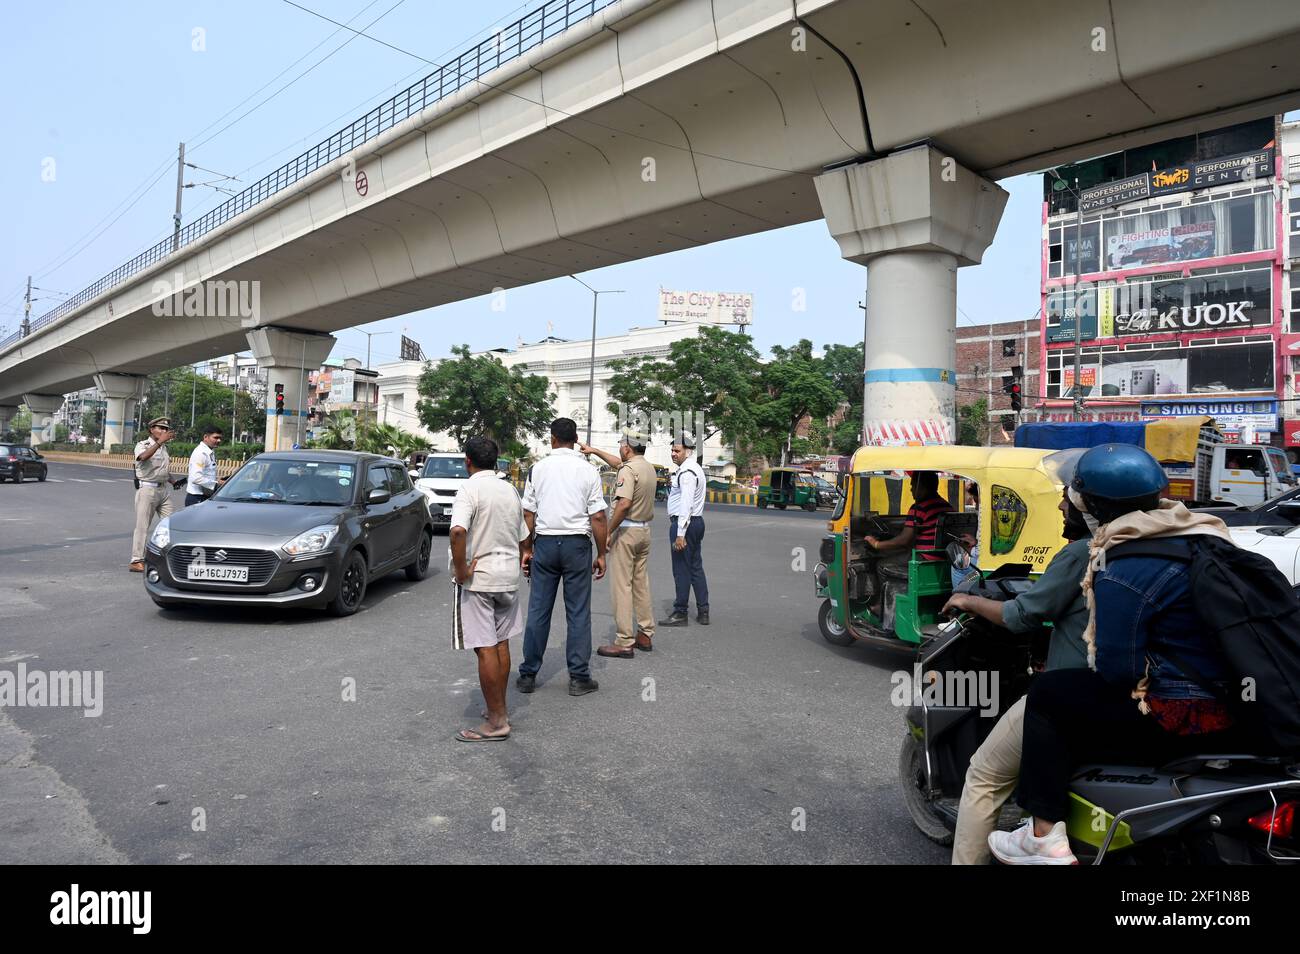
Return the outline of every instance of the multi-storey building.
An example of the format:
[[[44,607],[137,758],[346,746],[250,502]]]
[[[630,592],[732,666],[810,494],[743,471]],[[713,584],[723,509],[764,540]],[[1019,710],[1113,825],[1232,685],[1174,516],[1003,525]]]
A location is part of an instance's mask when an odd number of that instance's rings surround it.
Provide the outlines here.
[[[1279,121],[1269,118],[1172,140],[1052,170],[1044,175],[1042,264],[1042,369],[1037,419],[1147,419],[1204,413],[1213,416],[1232,440],[1283,444],[1280,418],[1289,396],[1290,356],[1289,264],[1283,214],[1289,199],[1278,143]]]
[[[1015,426],[1020,416],[1012,410],[1010,395],[1002,389],[1017,367],[1021,372],[1023,412],[1034,404],[1032,396],[1039,393],[1039,358],[1041,347],[1041,320],[1035,319],[983,325],[959,325],[956,329],[956,395],[958,440],[963,437],[963,409],[983,400],[987,427],[976,427],[977,433],[967,436],[982,444],[993,446],[1013,444]]]

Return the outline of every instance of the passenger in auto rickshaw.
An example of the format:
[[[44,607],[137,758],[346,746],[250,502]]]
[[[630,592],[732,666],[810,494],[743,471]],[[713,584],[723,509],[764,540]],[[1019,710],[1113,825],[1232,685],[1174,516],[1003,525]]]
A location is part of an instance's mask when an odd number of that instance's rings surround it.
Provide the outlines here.
[[[906,550],[931,550],[935,549],[939,518],[942,514],[954,512],[950,503],[938,494],[939,479],[937,473],[932,471],[916,471],[911,474],[910,487],[914,502],[907,512],[903,528],[897,536],[882,541],[871,534],[865,538],[866,545],[877,551]],[[924,559],[931,561],[942,559],[940,554],[927,553],[922,555]]]

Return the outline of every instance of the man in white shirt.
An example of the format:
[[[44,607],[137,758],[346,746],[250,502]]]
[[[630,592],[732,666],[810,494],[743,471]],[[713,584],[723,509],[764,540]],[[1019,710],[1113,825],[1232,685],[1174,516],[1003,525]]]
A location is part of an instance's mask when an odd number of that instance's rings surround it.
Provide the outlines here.
[[[672,477],[667,507],[670,518],[669,532],[672,549],[672,566],[675,585],[675,598],[672,614],[658,625],[670,627],[688,625],[689,596],[693,587],[697,606],[697,623],[709,625],[709,594],[702,561],[702,541],[705,531],[703,515],[706,487],[705,475],[694,457],[695,440],[684,432],[674,443],[671,449],[672,460],[679,466]]]
[[[221,428],[210,425],[204,428],[202,439],[192,452],[190,458],[185,500],[186,507],[205,500],[215,492],[218,482],[214,449],[223,439]]]
[[[487,707],[482,725],[458,732],[455,739],[465,742],[501,741],[509,737],[511,731],[506,704],[506,690],[510,668],[509,640],[523,632],[522,602],[518,591],[529,532],[517,491],[509,482],[497,479],[496,464],[499,450],[494,440],[474,436],[464,446],[466,468],[469,475],[455,495],[449,534],[454,578],[453,649],[473,648],[477,656],[480,685]]]
[[[570,678],[569,695],[580,696],[599,689],[596,681],[590,677],[591,636],[590,603],[592,577],[604,578],[607,540],[606,508],[598,472],[575,447],[578,432],[574,420],[559,417],[550,425],[552,453],[533,467],[526,484],[522,507],[530,535],[523,557],[524,574],[530,576],[531,588],[524,642],[524,658],[516,685],[520,692],[533,693],[548,640],[555,599],[562,579],[567,626],[566,657]],[[591,556],[593,536],[597,552],[594,562]]]

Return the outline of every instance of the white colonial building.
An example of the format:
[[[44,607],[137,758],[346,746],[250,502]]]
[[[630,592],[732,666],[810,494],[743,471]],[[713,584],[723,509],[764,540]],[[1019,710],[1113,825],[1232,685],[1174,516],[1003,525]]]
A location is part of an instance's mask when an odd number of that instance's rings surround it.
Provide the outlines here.
[[[585,440],[589,405],[593,408],[592,444],[613,451],[619,439],[617,420],[605,407],[611,399],[606,389],[613,372],[608,363],[614,359],[645,355],[659,359],[666,358],[674,341],[699,335],[700,322],[684,322],[645,328],[633,328],[621,335],[595,339],[595,385],[594,402],[589,388],[592,339],[567,340],[551,337],[532,344],[519,343],[514,349],[495,349],[481,353],[495,356],[507,367],[522,366],[526,373],[542,376],[549,381],[557,416],[570,417],[578,424],[579,440]],[[447,434],[431,434],[421,426],[415,409],[420,398],[417,389],[424,362],[407,360],[378,366],[378,419],[428,437],[433,449],[455,450],[455,441]],[[704,447],[704,464],[710,474],[734,474],[731,452],[715,434]],[[647,456],[653,463],[671,465],[669,450],[671,439],[666,431],[656,429]],[[530,451],[539,456],[549,449],[549,437],[530,440]],[[694,409],[664,408],[664,416],[690,414]]]

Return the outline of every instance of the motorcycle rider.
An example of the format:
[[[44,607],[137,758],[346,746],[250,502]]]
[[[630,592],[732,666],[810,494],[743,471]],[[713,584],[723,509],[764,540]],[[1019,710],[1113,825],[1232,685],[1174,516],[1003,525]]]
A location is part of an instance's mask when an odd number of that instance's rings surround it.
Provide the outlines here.
[[[1081,512],[1069,501],[1068,490],[1062,493],[1063,535],[1070,542],[1056,554],[1031,589],[1014,600],[1002,602],[966,593],[954,593],[942,610],[945,615],[968,612],[1015,633],[1031,632],[1050,622],[1053,626],[1044,669],[1087,668],[1087,648],[1082,635],[1088,620],[1088,608],[1080,585],[1087,567],[1090,532]],[[952,864],[986,865],[991,857],[987,836],[995,830],[1001,808],[1019,779],[1025,700],[1023,696],[1007,710],[972,757],[963,786],[953,844]]]
[[[1106,562],[1105,551],[1130,540],[1158,538],[1186,547],[1188,535],[1209,534],[1231,540],[1219,518],[1189,511],[1182,503],[1161,498],[1168,479],[1155,458],[1134,445],[1109,444],[1092,448],[1080,458],[1069,492],[1071,501],[1096,528],[1090,544],[1090,562],[1082,584],[1090,616],[1084,632],[1089,669],[1057,669],[1036,677],[1026,697],[1019,803],[1032,817],[1014,832],[993,831],[988,838],[993,855],[1007,864],[1075,864],[1065,827],[1072,766],[1094,758],[1132,759],[1140,764],[1159,764],[1197,750],[1232,749],[1231,719],[1224,705],[1171,661],[1174,656],[1212,682],[1223,683],[1229,671],[1218,647],[1196,622],[1185,562],[1154,556],[1133,556]]]

